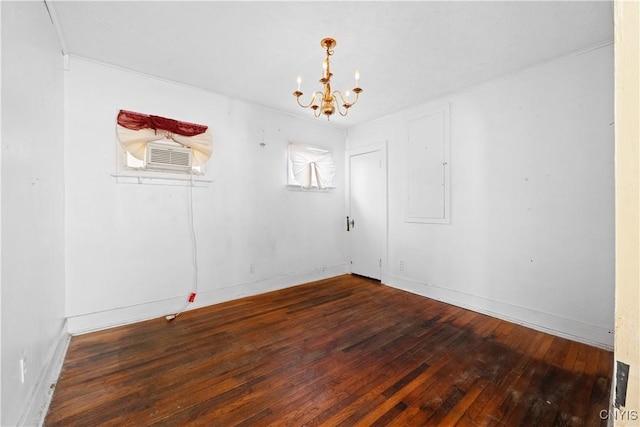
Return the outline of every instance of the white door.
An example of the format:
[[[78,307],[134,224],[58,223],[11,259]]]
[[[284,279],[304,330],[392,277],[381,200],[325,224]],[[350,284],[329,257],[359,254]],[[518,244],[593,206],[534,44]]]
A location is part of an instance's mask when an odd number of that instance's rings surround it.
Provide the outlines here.
[[[365,149],[353,150],[348,153],[349,171],[349,214],[348,219],[349,241],[351,272],[360,275],[380,280],[382,275],[383,244],[386,240],[386,161],[382,147]]]

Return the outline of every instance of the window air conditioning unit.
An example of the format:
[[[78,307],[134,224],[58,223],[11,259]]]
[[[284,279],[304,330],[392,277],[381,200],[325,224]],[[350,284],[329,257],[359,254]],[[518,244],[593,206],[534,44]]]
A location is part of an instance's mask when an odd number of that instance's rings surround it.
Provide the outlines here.
[[[150,142],[146,144],[145,161],[145,168],[161,170],[182,171],[187,172],[192,169],[192,150],[186,147],[158,142]]]

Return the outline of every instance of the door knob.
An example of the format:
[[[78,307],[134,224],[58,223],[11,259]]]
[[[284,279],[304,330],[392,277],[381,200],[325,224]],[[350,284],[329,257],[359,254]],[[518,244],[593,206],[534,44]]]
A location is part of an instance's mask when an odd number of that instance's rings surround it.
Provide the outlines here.
[[[355,221],[348,216],[346,217],[347,221],[347,231],[349,231],[353,228],[355,227]]]

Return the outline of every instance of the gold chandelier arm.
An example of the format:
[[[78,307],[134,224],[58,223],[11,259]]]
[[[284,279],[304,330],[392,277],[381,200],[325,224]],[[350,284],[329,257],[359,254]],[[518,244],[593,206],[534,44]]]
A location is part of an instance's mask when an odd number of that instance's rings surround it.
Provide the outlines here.
[[[352,92],[356,94],[356,98],[355,99],[350,105],[351,106],[355,105],[358,101],[359,97],[359,94],[362,90],[359,88],[356,88],[352,89]]]
[[[337,90],[332,93],[337,102],[338,96],[342,102],[342,106],[338,101],[336,104],[338,111],[341,116],[346,116],[350,107],[356,104],[359,98],[359,94],[362,90],[360,88],[356,88],[352,91],[356,94],[356,98],[353,102],[349,102],[346,100],[341,92]],[[341,107],[345,109],[343,114]]]
[[[345,99],[342,93],[338,90],[337,90],[333,92],[333,97],[337,99],[339,97],[344,105],[350,105]],[[339,104],[338,102],[337,104]]]
[[[359,88],[354,88],[352,91],[356,94],[356,98],[353,102],[349,102],[346,100],[341,92],[337,90],[333,93],[334,97],[335,97],[339,96],[342,101],[342,102],[346,108],[348,108],[356,104],[359,98],[359,94],[362,90]]]
[[[298,91],[294,92],[294,96],[296,96],[296,99],[299,106],[303,108],[308,108],[312,106],[312,105],[316,103],[316,99],[318,95],[322,95],[322,93],[317,91],[313,93],[309,103],[310,104],[304,105],[300,102],[300,98],[303,94],[302,92]]]
[[[346,116],[348,112],[348,109],[351,105],[344,98],[341,92],[337,90],[333,92],[333,95],[338,113],[342,116]],[[339,101],[338,103],[338,99],[339,97],[342,102],[342,106],[340,102]],[[344,108],[344,112],[343,114],[342,108]]]

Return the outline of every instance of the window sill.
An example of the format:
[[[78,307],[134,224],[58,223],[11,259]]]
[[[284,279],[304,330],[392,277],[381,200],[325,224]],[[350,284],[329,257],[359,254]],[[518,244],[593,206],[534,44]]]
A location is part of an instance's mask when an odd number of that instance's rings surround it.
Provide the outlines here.
[[[135,184],[158,185],[181,186],[189,186],[191,182],[194,187],[206,187],[214,181],[202,175],[193,175],[186,173],[177,173],[142,170],[124,170],[110,175],[115,178],[116,183],[121,184]]]
[[[336,189],[336,187],[319,188],[315,187],[309,188],[305,188],[301,186],[288,184],[286,188],[291,191],[310,192],[318,192],[322,193],[331,192],[331,191]]]

